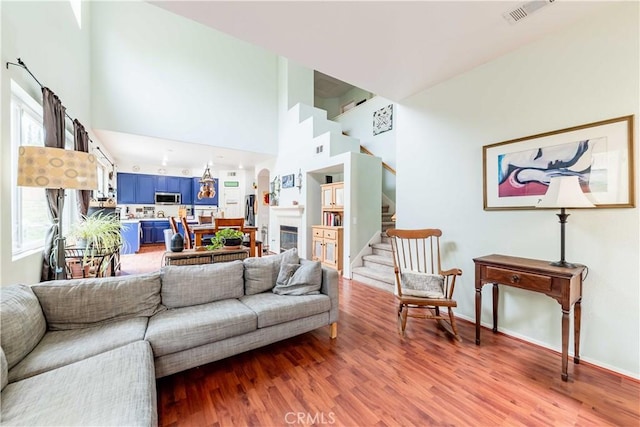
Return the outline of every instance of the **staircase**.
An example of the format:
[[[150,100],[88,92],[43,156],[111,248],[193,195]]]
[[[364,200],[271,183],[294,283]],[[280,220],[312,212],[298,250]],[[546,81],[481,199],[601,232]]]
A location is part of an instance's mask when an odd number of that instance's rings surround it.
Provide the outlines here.
[[[390,292],[394,292],[395,280],[393,259],[389,239],[386,234],[386,230],[394,227],[394,223],[391,219],[393,213],[389,213],[389,206],[382,206],[382,223],[381,242],[370,244],[371,254],[363,256],[363,266],[352,268],[352,279]]]

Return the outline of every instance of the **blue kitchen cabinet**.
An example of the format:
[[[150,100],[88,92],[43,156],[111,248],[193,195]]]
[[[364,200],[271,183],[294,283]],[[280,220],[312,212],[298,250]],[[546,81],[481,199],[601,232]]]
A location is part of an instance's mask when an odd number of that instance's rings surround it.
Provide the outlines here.
[[[120,253],[124,255],[125,254],[133,254],[138,252],[140,248],[140,221],[122,222],[121,228],[121,232],[124,244]]]
[[[215,178],[214,185],[215,194],[213,198],[208,198],[198,199],[197,196],[200,190],[200,178],[195,177],[197,178],[193,178],[193,203],[196,205],[207,205],[218,206],[218,184],[219,180]]]
[[[155,200],[155,182],[156,184],[155,176],[151,175],[138,174],[136,182],[136,192],[135,203],[140,204],[154,204]]]
[[[167,177],[165,176],[154,176],[154,190],[158,192],[167,192]]]
[[[136,203],[136,194],[137,178],[137,174],[123,173],[117,173],[117,204],[132,204]]]
[[[192,178],[179,178],[179,183],[181,198],[181,205],[193,205],[193,191]]]
[[[154,243],[165,243],[164,234],[164,230],[171,228],[167,219],[163,221],[152,221],[153,225],[153,233]]]
[[[150,244],[154,243],[155,236],[154,235],[154,229],[153,222],[151,221],[143,221],[141,222],[142,228],[142,244]]]
[[[167,179],[167,192],[174,193],[180,193],[181,188],[180,181],[181,183],[181,179],[180,177],[168,176]]]
[[[154,190],[157,192],[180,193],[180,177],[168,176],[164,176],[160,175],[158,176],[154,176],[155,183],[154,184]]]

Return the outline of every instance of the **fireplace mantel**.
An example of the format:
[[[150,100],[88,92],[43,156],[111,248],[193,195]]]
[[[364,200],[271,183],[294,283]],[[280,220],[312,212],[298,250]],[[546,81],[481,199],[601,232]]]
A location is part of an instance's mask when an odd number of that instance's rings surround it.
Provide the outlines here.
[[[277,216],[301,217],[304,211],[304,205],[292,205],[290,206],[271,206],[270,209],[273,214]]]

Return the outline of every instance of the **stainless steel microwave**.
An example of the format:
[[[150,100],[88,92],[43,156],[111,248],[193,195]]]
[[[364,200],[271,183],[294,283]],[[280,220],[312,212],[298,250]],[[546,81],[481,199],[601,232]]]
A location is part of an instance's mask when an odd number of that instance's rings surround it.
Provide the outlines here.
[[[181,193],[177,193],[155,192],[155,204],[170,205],[177,205],[181,204]]]

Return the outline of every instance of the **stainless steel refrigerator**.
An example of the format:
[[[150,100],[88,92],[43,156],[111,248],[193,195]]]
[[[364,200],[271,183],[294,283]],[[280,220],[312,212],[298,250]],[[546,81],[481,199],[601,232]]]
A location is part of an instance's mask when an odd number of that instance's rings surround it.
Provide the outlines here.
[[[255,226],[256,222],[256,195],[246,195],[245,198],[245,225],[250,226]]]

